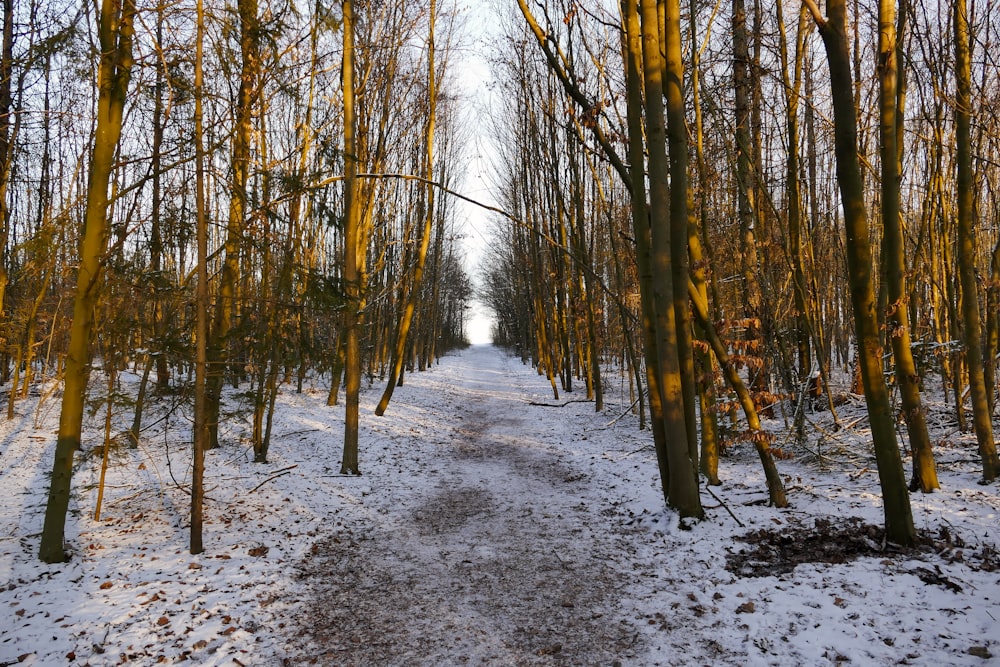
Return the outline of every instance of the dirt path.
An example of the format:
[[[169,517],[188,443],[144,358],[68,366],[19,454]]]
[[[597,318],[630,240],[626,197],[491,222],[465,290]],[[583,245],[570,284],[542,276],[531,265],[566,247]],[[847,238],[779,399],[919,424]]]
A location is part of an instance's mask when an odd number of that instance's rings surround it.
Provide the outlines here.
[[[635,656],[637,632],[619,603],[633,573],[615,571],[629,545],[618,521],[608,521],[615,511],[583,502],[589,475],[561,443],[538,437],[539,427],[554,408],[529,406],[493,352],[465,355],[462,385],[442,387],[436,432],[429,435],[426,483],[402,484],[373,492],[388,494],[377,506],[374,519],[353,530],[350,538],[335,534],[315,545],[312,557],[301,565],[301,578],[309,593],[300,606],[297,625],[312,645],[301,647],[300,659],[326,665],[614,665]]]

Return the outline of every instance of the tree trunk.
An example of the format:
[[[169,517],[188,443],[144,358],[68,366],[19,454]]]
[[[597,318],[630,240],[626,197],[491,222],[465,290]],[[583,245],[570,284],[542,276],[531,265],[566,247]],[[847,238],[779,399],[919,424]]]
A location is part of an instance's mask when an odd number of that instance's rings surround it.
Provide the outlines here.
[[[635,251],[640,290],[641,326],[651,425],[664,499],[669,501],[669,462],[667,436],[663,408],[663,393],[661,386],[655,309],[653,302],[653,284],[650,219],[645,182],[642,116],[643,101],[642,86],[642,37],[636,0],[622,0],[622,13],[626,31],[625,57],[627,94],[627,115],[629,146],[628,153],[631,169],[625,181],[631,195],[631,215],[636,246]]]
[[[848,40],[845,0],[828,0],[827,7],[829,18],[825,20],[813,0],[803,0],[812,12],[827,50],[834,108],[834,125],[837,180],[840,188],[847,238],[846,249],[849,283],[861,373],[882,492],[887,540],[903,545],[912,545],[916,537],[904,473],[895,434],[895,426],[887,388],[882,373],[880,336],[873,276],[873,263],[864,198],[864,186],[858,154],[857,115],[851,92],[853,88]]]
[[[163,67],[157,67],[154,88],[153,133],[151,150],[152,190],[149,251],[150,255],[150,267],[153,277],[154,298],[153,311],[153,329],[158,342],[158,348],[154,354],[156,370],[156,386],[163,391],[168,387],[170,378],[166,346],[167,321],[164,315],[163,298],[161,287],[167,283],[162,271],[163,242],[161,228],[162,186],[161,182],[162,158],[161,150],[164,132],[163,112],[164,82]],[[156,39],[158,44],[163,44],[164,9],[160,7],[157,12]],[[141,420],[141,410],[136,410],[137,419]],[[135,437],[142,421],[136,423]]]
[[[382,416],[387,408],[397,382],[401,384],[406,344],[420,292],[430,241],[434,228],[435,209],[434,204],[434,188],[427,184],[425,219],[415,269],[407,287],[391,362],[391,366],[385,389],[375,411],[376,415]],[[436,9],[435,0],[430,0],[429,13],[428,57],[428,117],[424,135],[425,149],[425,177],[429,182],[433,177],[434,155],[434,141],[437,93],[435,63],[435,31]]]
[[[345,430],[341,474],[360,474],[358,458],[359,416],[359,402],[361,371],[360,342],[362,305],[360,254],[367,250],[361,246],[362,234],[362,221],[357,173],[359,159],[356,138],[354,63],[354,21],[353,0],[343,0],[343,52],[342,75],[344,126],[344,151],[345,175],[344,188],[345,242],[343,277],[347,300],[344,322],[345,336]]]
[[[697,204],[697,212],[691,214],[688,243],[691,270],[690,277],[696,292],[708,304],[708,283],[710,279],[709,260],[704,251],[702,240],[708,226],[708,208],[705,201],[709,188],[704,151],[704,127],[701,103],[700,54],[697,37],[698,33],[696,18],[697,12],[692,11],[690,15],[691,53],[692,73],[691,82],[694,116],[695,156],[698,174],[698,180],[692,198]],[[710,485],[722,485],[718,473],[720,448],[715,380],[715,362],[711,351],[700,346],[695,351],[697,381],[701,422],[701,448],[699,460],[700,469]],[[695,335],[703,341],[707,334],[696,319]]]
[[[246,217],[248,195],[247,190],[250,168],[250,149],[253,126],[253,105],[256,87],[260,77],[260,64],[258,40],[257,0],[238,0],[239,28],[241,59],[241,74],[231,152],[232,177],[221,280],[208,345],[208,365],[206,410],[210,437],[208,447],[213,449],[219,446],[218,430],[220,417],[221,393],[228,361],[229,333],[234,324],[240,268],[240,244]]]
[[[902,110],[898,108],[899,98],[898,75],[899,51],[897,42],[895,0],[879,0],[880,125],[882,182],[881,203],[884,249],[883,283],[888,297],[886,322],[895,361],[895,372],[911,446],[913,477],[909,488],[929,493],[939,487],[931,446],[920,395],[920,381],[912,355],[904,279],[906,266],[900,208],[900,166],[903,147]]]
[[[40,548],[40,559],[49,564],[66,561],[63,545],[66,515],[69,503],[74,452],[80,448],[83,417],[91,359],[90,340],[94,325],[93,318],[102,278],[102,260],[107,247],[109,195],[108,190],[122,127],[123,113],[133,61],[132,51],[135,8],[133,0],[124,0],[119,7],[111,0],[102,0],[99,16],[98,34],[101,49],[97,124],[90,166],[85,218],[69,343],[66,360],[64,392],[54,460]]]
[[[958,238],[957,247],[962,296],[962,317],[966,358],[973,413],[973,424],[982,461],[984,482],[992,482],[1000,471],[1000,462],[993,437],[992,422],[984,377],[984,366],[978,288],[976,278],[976,253],[974,195],[970,132],[972,110],[971,91],[971,37],[968,21],[968,10],[966,0],[955,0],[954,12],[956,87],[955,114],[957,152],[958,190]]]
[[[205,157],[203,123],[203,49],[205,21],[203,0],[197,0],[197,13],[194,96],[195,100],[194,124],[196,159],[196,219],[197,267],[195,380],[191,501],[191,525],[189,550],[193,555],[203,552],[204,459],[206,450],[210,444],[209,417],[207,413],[208,317],[208,225],[205,192]]]
[[[2,52],[0,50],[0,317],[5,316],[6,290],[8,282],[7,263],[7,248],[9,237],[9,214],[7,200],[7,194],[13,154],[10,124],[12,99],[13,49],[15,37],[14,28],[14,0],[3,0]],[[46,93],[46,105],[49,97]]]
[[[656,0],[641,0],[641,13],[647,144],[649,156],[649,209],[652,247],[653,299],[656,316],[657,346],[669,469],[669,503],[684,517],[700,518],[703,514],[699,494],[696,472],[689,449],[687,410],[681,363],[678,306],[687,309],[686,284],[684,303],[679,305],[674,285],[676,263],[681,260],[686,267],[687,213],[686,132],[684,125],[678,0],[667,0],[665,25],[666,63],[662,63]],[[681,226],[683,245],[676,249],[674,225]],[[669,132],[664,116],[664,93],[667,99],[666,108]]]
[[[730,363],[725,345],[719,337],[708,317],[707,301],[692,282],[689,287],[693,309],[696,317],[701,325],[731,387],[737,396],[748,422],[753,442],[764,471],[771,505],[781,508],[788,506],[784,488],[770,449],[769,436],[763,429],[752,397],[734,365]]]

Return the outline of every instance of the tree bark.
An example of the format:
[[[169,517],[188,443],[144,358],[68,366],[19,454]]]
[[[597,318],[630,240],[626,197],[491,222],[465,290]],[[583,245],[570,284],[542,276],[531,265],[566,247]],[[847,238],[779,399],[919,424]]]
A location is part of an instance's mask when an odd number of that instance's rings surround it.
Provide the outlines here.
[[[7,200],[7,194],[13,154],[10,123],[12,99],[13,49],[15,39],[14,28],[14,0],[3,0],[3,13],[2,44],[0,54],[0,317],[5,316],[6,290],[8,282],[7,263],[7,248],[9,237],[9,214]]]
[[[203,123],[203,73],[204,11],[203,0],[197,0],[197,13],[194,95],[195,101],[194,123],[196,160],[196,216],[197,270],[195,382],[191,503],[190,553],[197,554],[203,552],[204,457],[210,442],[210,436],[206,402],[207,365],[208,361],[208,229],[205,192],[205,157]]]
[[[221,280],[208,345],[208,365],[206,405],[209,434],[208,448],[213,449],[219,446],[218,432],[220,417],[221,395],[228,358],[229,333],[234,324],[241,259],[240,252],[241,239],[246,222],[248,197],[247,188],[250,171],[250,147],[253,128],[253,103],[256,98],[255,90],[260,78],[260,63],[258,40],[257,0],[237,0],[241,61],[241,74],[231,152],[232,177]]]
[[[354,44],[355,22],[353,0],[343,0],[343,52],[342,75],[344,125],[344,213],[345,217],[343,278],[347,301],[344,319],[345,377],[345,425],[341,474],[360,474],[358,458],[359,418],[359,401],[361,372],[360,335],[362,311],[361,260],[358,255],[367,251],[361,245],[362,239],[359,182],[357,178],[359,157],[356,136],[354,67],[355,63]]]
[[[677,0],[667,0],[665,25],[666,63],[662,62],[656,0],[642,0],[640,5],[643,55],[643,79],[645,86],[646,134],[649,157],[649,209],[652,247],[651,262],[654,278],[653,291],[659,371],[669,469],[669,504],[684,517],[700,518],[703,514],[699,494],[695,467],[689,451],[688,428],[680,354],[675,279],[675,265],[682,252],[686,267],[687,213],[686,130],[683,123],[683,104],[679,22],[679,6]],[[681,249],[676,248],[674,225],[683,225]],[[686,295],[682,307],[687,308]]]
[[[80,448],[83,417],[91,359],[90,340],[94,325],[94,314],[102,279],[102,259],[107,248],[109,195],[108,191],[122,127],[124,109],[133,60],[132,52],[135,8],[134,0],[124,0],[119,7],[113,0],[102,0],[98,20],[98,34],[101,51],[98,85],[99,89],[96,131],[90,165],[85,217],[68,350],[66,360],[64,391],[54,460],[40,548],[40,559],[48,563],[64,562],[66,558],[63,546],[66,515],[69,503],[74,452]]]
[[[656,317],[653,302],[653,284],[650,222],[645,181],[642,115],[643,103],[642,80],[642,36],[636,0],[621,0],[626,42],[624,50],[627,92],[628,153],[630,169],[625,180],[631,199],[631,211],[640,294],[642,340],[647,382],[650,420],[664,500],[669,500],[669,461],[659,366],[658,342],[656,334]]]
[[[873,262],[864,197],[864,187],[858,151],[857,116],[852,93],[853,88],[847,30],[846,0],[829,0],[827,4],[828,18],[824,19],[813,0],[803,0],[812,12],[827,51],[834,108],[834,126],[837,182],[840,190],[847,238],[846,250],[850,291],[861,373],[882,492],[887,540],[903,545],[912,545],[916,537],[906,482],[895,434],[895,426],[887,388],[882,374],[881,343],[873,278]]]
[[[973,414],[973,423],[982,462],[984,482],[992,482],[1000,471],[1000,462],[993,436],[992,423],[984,376],[984,367],[978,285],[976,279],[976,252],[974,196],[970,132],[972,110],[971,91],[971,37],[968,21],[968,10],[966,0],[955,0],[954,11],[956,89],[955,112],[957,154],[958,202],[958,266],[960,275],[962,299],[962,318],[966,359]]]
[[[906,266],[900,208],[900,164],[903,147],[902,110],[898,108],[899,100],[898,73],[899,51],[897,42],[895,0],[879,0],[880,140],[882,177],[881,206],[883,233],[883,282],[888,298],[886,323],[895,362],[895,372],[911,446],[913,476],[909,488],[929,493],[939,487],[930,441],[920,394],[920,381],[912,355],[904,279]]]
[[[387,408],[397,382],[401,382],[406,344],[416,307],[422,282],[435,219],[434,188],[427,184],[426,189],[425,219],[419,246],[416,266],[409,283],[397,331],[395,347],[391,361],[392,365],[385,389],[375,411],[376,415],[382,416]],[[424,133],[425,151],[425,176],[428,181],[432,180],[434,163],[434,142],[437,94],[435,62],[435,31],[436,9],[435,0],[430,0],[429,13],[428,56],[428,111],[426,128]]]

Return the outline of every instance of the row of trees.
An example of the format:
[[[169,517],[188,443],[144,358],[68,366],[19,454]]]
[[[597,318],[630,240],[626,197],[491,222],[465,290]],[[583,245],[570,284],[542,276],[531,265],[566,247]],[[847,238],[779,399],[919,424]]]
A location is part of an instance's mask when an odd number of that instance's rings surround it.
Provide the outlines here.
[[[331,376],[331,406],[345,389],[349,423],[357,424],[358,390],[364,376],[401,384],[405,370],[425,368],[464,339],[464,317],[473,295],[463,262],[454,200],[434,195],[434,188],[452,186],[463,170],[465,144],[459,94],[450,59],[458,17],[452,9],[438,14],[434,1],[326,4],[322,3],[144,3],[134,0],[71,3],[4,0],[0,143],[0,304],[0,371],[8,391],[8,415],[35,386],[59,376],[64,380],[63,405],[40,557],[49,562],[64,560],[63,531],[93,358],[114,386],[117,372],[131,364],[141,376],[129,438],[134,447],[143,436],[143,408],[151,394],[184,391],[194,403],[196,456],[192,509],[192,551],[200,551],[200,467],[204,450],[224,444],[219,428],[223,390],[227,383],[252,395],[252,442],[256,461],[267,461],[275,397],[283,384],[301,390],[310,373]],[[358,473],[356,428],[345,440],[344,472]]]
[[[599,3],[518,0],[519,19],[496,49],[498,95],[507,105],[492,118],[499,149],[498,198],[505,211],[484,275],[484,295],[497,314],[497,341],[517,347],[546,373],[556,394],[580,379],[601,409],[603,368],[616,362],[626,371],[653,431],[665,499],[685,517],[701,516],[698,473],[717,484],[722,412],[741,410],[766,473],[772,503],[786,504],[770,440],[759,419],[779,400],[800,396],[816,374],[827,392],[833,370],[852,363],[868,403],[890,538],[906,544],[915,536],[884,371],[894,369],[914,455],[913,487],[930,491],[937,485],[920,400],[920,376],[933,367],[950,390],[961,425],[967,387],[986,481],[998,470],[992,431],[1000,307],[1000,262],[996,109],[997,69],[990,59],[996,17],[969,11],[963,0],[935,7],[883,0],[867,15],[857,2],[852,26],[844,0],[773,7],[623,0],[618,13]],[[9,407],[45,378],[62,373],[65,389],[41,557],[61,561],[73,456],[80,447],[84,402],[95,350],[110,383],[129,361],[142,371],[130,440],[141,439],[146,393],[176,389],[194,378],[194,465],[191,550],[201,551],[200,485],[204,450],[220,445],[220,404],[226,383],[250,388],[254,458],[266,462],[275,395],[285,382],[301,386],[310,371],[331,375],[330,403],[344,390],[347,415],[342,473],[358,474],[358,395],[363,376],[387,378],[381,413],[406,369],[425,367],[463,335],[462,313],[472,293],[455,240],[455,200],[445,196],[462,171],[464,140],[451,67],[457,16],[434,3],[342,1],[339,7],[250,0],[143,5],[133,0],[72,4],[5,0],[0,95],[2,373],[9,386]]]
[[[803,436],[802,398],[809,389],[831,396],[830,377],[841,368],[856,376],[855,391],[866,395],[891,540],[907,544],[915,537],[895,427],[897,413],[905,422],[913,455],[912,489],[933,490],[938,484],[920,395],[927,377],[940,376],[964,430],[970,405],[986,481],[996,478],[998,463],[992,428],[1000,322],[1000,166],[993,160],[1000,134],[995,113],[999,71],[993,56],[998,16],[982,6],[972,13],[963,0],[932,5],[922,0],[882,0],[878,3],[813,2],[681,3],[677,0],[622,0],[619,13],[600,3],[518,0],[524,21],[509,23],[496,60],[508,107],[493,129],[503,150],[497,176],[504,204],[518,215],[497,225],[497,239],[484,266],[484,297],[497,313],[496,340],[519,350],[566,391],[577,376],[599,397],[601,364],[618,363],[633,384],[640,412],[651,415],[666,499],[684,515],[700,516],[695,470],[715,483],[725,413],[743,409],[748,427],[727,437],[753,441],[767,472],[772,503],[785,502],[759,415],[787,399]],[[892,405],[886,379],[898,386],[900,406]]]

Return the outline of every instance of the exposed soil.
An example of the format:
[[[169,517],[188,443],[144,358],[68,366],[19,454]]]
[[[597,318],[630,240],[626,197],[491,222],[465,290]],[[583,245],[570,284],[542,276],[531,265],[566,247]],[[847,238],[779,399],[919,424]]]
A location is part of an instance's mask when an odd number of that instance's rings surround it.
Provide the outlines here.
[[[812,527],[800,526],[777,531],[764,529],[753,531],[739,538],[751,548],[727,556],[726,568],[735,574],[745,577],[773,576],[790,572],[798,565],[806,563],[846,563],[862,557],[896,557],[903,556],[916,559],[935,554],[951,562],[967,562],[973,569],[991,571],[1000,570],[1000,554],[989,544],[972,549],[942,525],[936,535],[920,533],[915,547],[905,548],[886,542],[884,529],[864,522],[855,516],[840,522],[817,518]],[[918,567],[910,571],[927,584],[937,584],[958,592],[958,586],[934,570]]]
[[[805,563],[845,563],[860,557],[887,554],[887,547],[884,543],[884,530],[852,517],[845,522],[837,524],[827,520],[817,520],[813,527],[799,527],[777,531],[762,529],[745,534],[740,540],[752,545],[749,549],[728,555],[726,566],[729,571],[744,577],[756,577],[776,575],[790,572],[798,565]]]
[[[631,547],[621,529],[611,525],[601,508],[582,503],[587,474],[568,467],[557,452],[518,440],[524,430],[514,405],[503,405],[490,398],[488,405],[473,403],[441,424],[441,431],[451,432],[434,463],[439,482],[431,494],[400,487],[385,514],[348,537],[338,535],[315,544],[298,577],[311,593],[297,622],[302,634],[288,664],[359,665],[428,665],[477,664],[500,665],[613,665],[636,655],[639,633],[622,611],[619,598],[633,575],[614,570],[615,554]]]

